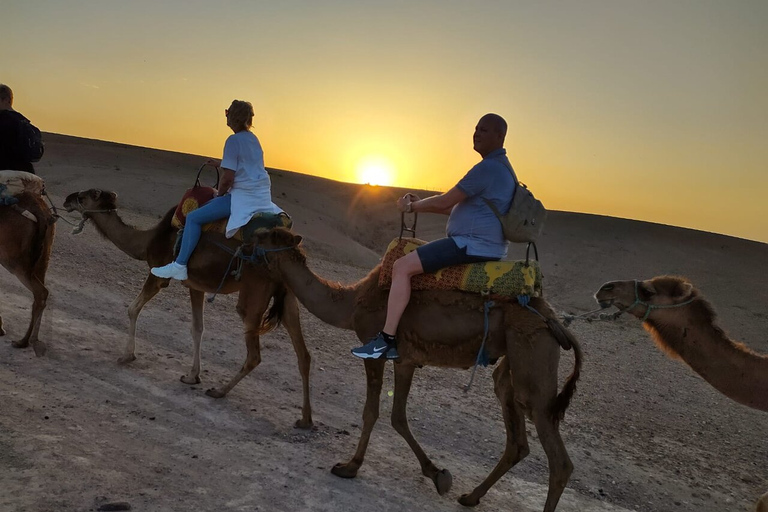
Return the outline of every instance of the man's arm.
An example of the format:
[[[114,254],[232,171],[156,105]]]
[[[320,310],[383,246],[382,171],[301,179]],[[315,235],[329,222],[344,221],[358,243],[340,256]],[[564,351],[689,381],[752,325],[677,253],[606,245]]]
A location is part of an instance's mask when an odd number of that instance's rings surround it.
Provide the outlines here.
[[[416,212],[435,213],[448,215],[456,204],[467,198],[467,195],[455,185],[452,189],[442,194],[422,199],[418,199],[412,200],[413,196],[409,194],[398,200],[398,207],[401,211],[410,212]]]

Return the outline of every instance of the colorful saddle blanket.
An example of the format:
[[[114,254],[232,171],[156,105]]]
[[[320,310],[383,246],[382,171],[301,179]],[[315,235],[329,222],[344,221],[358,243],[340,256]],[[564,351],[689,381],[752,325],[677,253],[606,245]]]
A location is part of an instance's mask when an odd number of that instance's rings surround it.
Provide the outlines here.
[[[290,229],[292,225],[292,220],[289,215],[283,212],[278,214],[259,212],[252,216],[251,220],[237,231],[233,238],[240,241],[249,242],[258,232],[267,230],[277,227],[284,227]],[[214,197],[213,189],[209,187],[196,187],[187,191],[178,206],[172,220],[172,225],[179,229],[184,226],[187,215],[207,202]],[[225,233],[228,219],[224,218],[204,225],[201,230],[214,232]]]
[[[530,261],[492,261],[447,267],[432,274],[421,274],[413,277],[411,281],[413,290],[423,290],[438,289],[442,290],[455,289],[473,292],[488,292],[492,294],[514,297],[525,295],[532,297],[542,296],[542,284],[543,278],[538,261]],[[393,239],[383,257],[378,286],[387,289],[391,286],[393,262],[427,242],[413,238]]]

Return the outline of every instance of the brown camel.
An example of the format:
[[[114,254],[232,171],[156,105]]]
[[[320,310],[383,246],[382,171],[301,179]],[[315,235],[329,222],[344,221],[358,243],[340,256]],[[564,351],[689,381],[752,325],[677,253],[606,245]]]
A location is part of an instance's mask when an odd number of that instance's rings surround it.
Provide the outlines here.
[[[641,319],[644,327],[651,335],[657,346],[670,357],[682,360],[706,381],[721,393],[735,401],[752,408],[768,412],[768,356],[755,353],[740,343],[731,340],[715,322],[716,316],[713,308],[693,285],[683,278],[672,276],[660,276],[644,281],[614,281],[604,284],[594,296],[602,307],[615,306]],[[757,512],[768,512],[768,492],[758,501]]]
[[[297,358],[303,386],[302,418],[295,423],[298,428],[311,428],[312,420],[309,393],[309,376],[311,357],[307,349],[301,329],[298,306],[295,295],[261,266],[245,264],[240,281],[228,276],[220,290],[221,280],[231,262],[231,255],[215,244],[225,245],[234,250],[240,242],[227,239],[220,233],[204,233],[189,263],[189,279],[182,283],[189,289],[192,312],[193,362],[190,371],[180,379],[187,384],[200,384],[200,347],[204,328],[203,317],[205,292],[231,293],[239,291],[237,311],[244,324],[247,355],[244,365],[224,387],[207,389],[206,394],[215,398],[223,397],[244,377],[261,362],[259,335],[270,331],[281,320],[290,336]],[[157,225],[147,230],[141,230],[124,223],[116,211],[117,195],[113,192],[92,189],[71,194],[65,199],[64,206],[67,211],[79,211],[84,219],[91,219],[99,232],[129,256],[148,263],[149,268],[165,265],[172,261],[177,232],[171,223],[175,208],[171,208]],[[135,360],[135,336],[137,319],[143,307],[163,288],[168,286],[170,280],[157,277],[148,272],[141,291],[129,307],[129,337],[123,356],[117,361],[123,365]],[[268,304],[273,297],[273,307],[267,312]]]
[[[486,347],[492,360],[501,359],[493,374],[495,392],[501,404],[506,431],[506,448],[499,462],[484,481],[470,493],[461,496],[458,501],[465,506],[476,506],[492,485],[529,452],[524,417],[529,417],[534,423],[548,458],[550,473],[545,512],[554,511],[573,468],[558,430],[559,424],[574,392],[582,361],[580,345],[567,330],[555,321],[553,311],[543,299],[537,298],[530,302],[548,321],[514,303],[502,303],[491,309]],[[427,365],[468,369],[474,365],[482,341],[484,324],[483,299],[479,294],[445,290],[439,291],[415,291],[398,329],[400,359],[394,364],[395,382],[394,399],[391,419],[393,427],[407,442],[421,464],[422,473],[433,481],[439,494],[447,493],[452,484],[452,475],[446,470],[436,468],[411,434],[406,417],[406,404],[415,368]],[[302,238],[280,227],[258,237],[257,244],[266,251],[268,268],[291,289],[310,312],[325,322],[340,328],[354,330],[360,340],[369,340],[384,324],[388,292],[378,286],[380,265],[373,269],[368,276],[352,286],[333,284],[316,275],[308,268],[303,251],[298,246]],[[379,415],[379,403],[385,360],[364,360],[367,382],[367,394],[363,417],[363,428],[356,452],[348,462],[338,464],[331,470],[336,476],[354,478],[362,464],[373,427]],[[570,343],[575,351],[574,369],[559,395],[557,377],[561,342]]]
[[[43,356],[46,351],[46,344],[38,339],[39,330],[49,291],[44,284],[55,233],[54,218],[40,195],[28,192],[24,192],[15,196],[19,201],[15,207],[4,205],[0,207],[0,264],[17,277],[22,284],[33,293],[33,301],[31,321],[23,338],[12,342],[12,347],[25,348],[31,344],[37,356]],[[36,223],[20,213],[25,210],[36,217]],[[6,334],[0,316],[0,336]]]

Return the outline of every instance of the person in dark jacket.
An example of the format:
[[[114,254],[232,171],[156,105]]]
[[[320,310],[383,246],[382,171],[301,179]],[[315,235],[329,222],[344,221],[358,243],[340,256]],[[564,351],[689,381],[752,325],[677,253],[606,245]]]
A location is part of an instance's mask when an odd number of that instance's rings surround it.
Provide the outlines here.
[[[14,170],[34,173],[34,168],[28,156],[21,146],[21,142],[20,127],[22,122],[29,122],[23,115],[13,109],[13,93],[10,87],[4,84],[0,84],[0,170]]]

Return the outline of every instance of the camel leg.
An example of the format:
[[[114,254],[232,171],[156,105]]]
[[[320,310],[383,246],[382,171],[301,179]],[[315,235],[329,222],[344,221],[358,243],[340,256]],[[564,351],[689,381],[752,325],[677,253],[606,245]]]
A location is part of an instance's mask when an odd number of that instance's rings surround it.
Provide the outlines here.
[[[558,422],[547,408],[541,407],[531,412],[541,442],[547,456],[550,473],[549,480],[549,487],[544,512],[554,512],[573,470],[573,465],[568,455],[558,429]]]
[[[331,470],[334,475],[344,478],[354,478],[363,462],[370,438],[371,433],[379,415],[379,405],[380,395],[383,383],[383,373],[386,359],[382,358],[377,360],[369,359],[364,360],[365,370],[366,370],[367,392],[366,401],[363,414],[363,427],[356,451],[352,459],[345,463],[338,463]]]
[[[129,338],[124,350],[123,354],[118,360],[118,364],[126,364],[135,360],[135,340],[137,320],[142,309],[161,289],[167,287],[169,283],[169,279],[160,279],[150,273],[145,281],[139,294],[129,306],[128,313],[130,323],[129,328]]]
[[[560,346],[548,331],[532,339],[520,340],[516,344],[514,336],[507,335],[507,357],[509,361],[516,402],[523,405],[530,413],[530,417],[535,424],[539,439],[547,456],[549,469],[549,487],[544,512],[554,512],[573,470],[573,466],[559,432],[559,422],[551,410],[558,391],[558,381],[557,376],[560,351]]]
[[[6,333],[6,332],[3,328],[3,324],[2,317],[0,317],[0,336],[4,336]]]
[[[245,333],[245,340],[247,351],[246,359],[242,367],[232,379],[224,386],[220,388],[211,388],[206,391],[206,395],[216,398],[222,398],[241,380],[261,363],[259,334],[262,318],[274,290],[269,288],[263,288],[257,291],[244,289],[240,291],[237,310],[244,323]]]
[[[205,293],[202,291],[191,289],[189,289],[192,314],[192,324],[191,333],[193,340],[193,362],[190,371],[179,379],[184,383],[192,385],[201,383],[200,375],[201,363],[201,342],[204,330],[204,301]]]
[[[525,416],[519,405],[515,402],[508,361],[506,356],[493,373],[495,393],[501,403],[506,433],[506,446],[501,458],[495,467],[482,483],[470,493],[462,495],[458,500],[463,506],[476,506],[480,500],[494,484],[516,464],[527,456],[529,451],[525,427]]]
[[[43,313],[46,306],[47,298],[49,294],[48,290],[43,283],[43,280],[33,274],[28,276],[23,274],[17,276],[21,283],[33,293],[33,300],[31,320],[27,331],[24,337],[20,340],[12,342],[12,346],[16,348],[25,348],[31,343],[35,352],[36,356],[40,357],[44,355],[47,349],[46,345],[38,339],[38,335]]]
[[[449,491],[452,485],[452,475],[447,469],[438,469],[429,458],[415,439],[410,431],[407,419],[406,407],[415,367],[412,365],[402,364],[395,364],[395,384],[393,408],[391,418],[392,426],[406,441],[420,462],[423,475],[432,480],[439,495],[443,495]]]
[[[295,423],[295,428],[307,429],[311,428],[313,424],[311,411],[309,378],[311,362],[311,355],[307,349],[301,328],[298,304],[296,297],[289,289],[284,299],[284,307],[282,321],[291,339],[298,361],[298,365],[302,381],[303,397],[302,414],[302,418]]]

